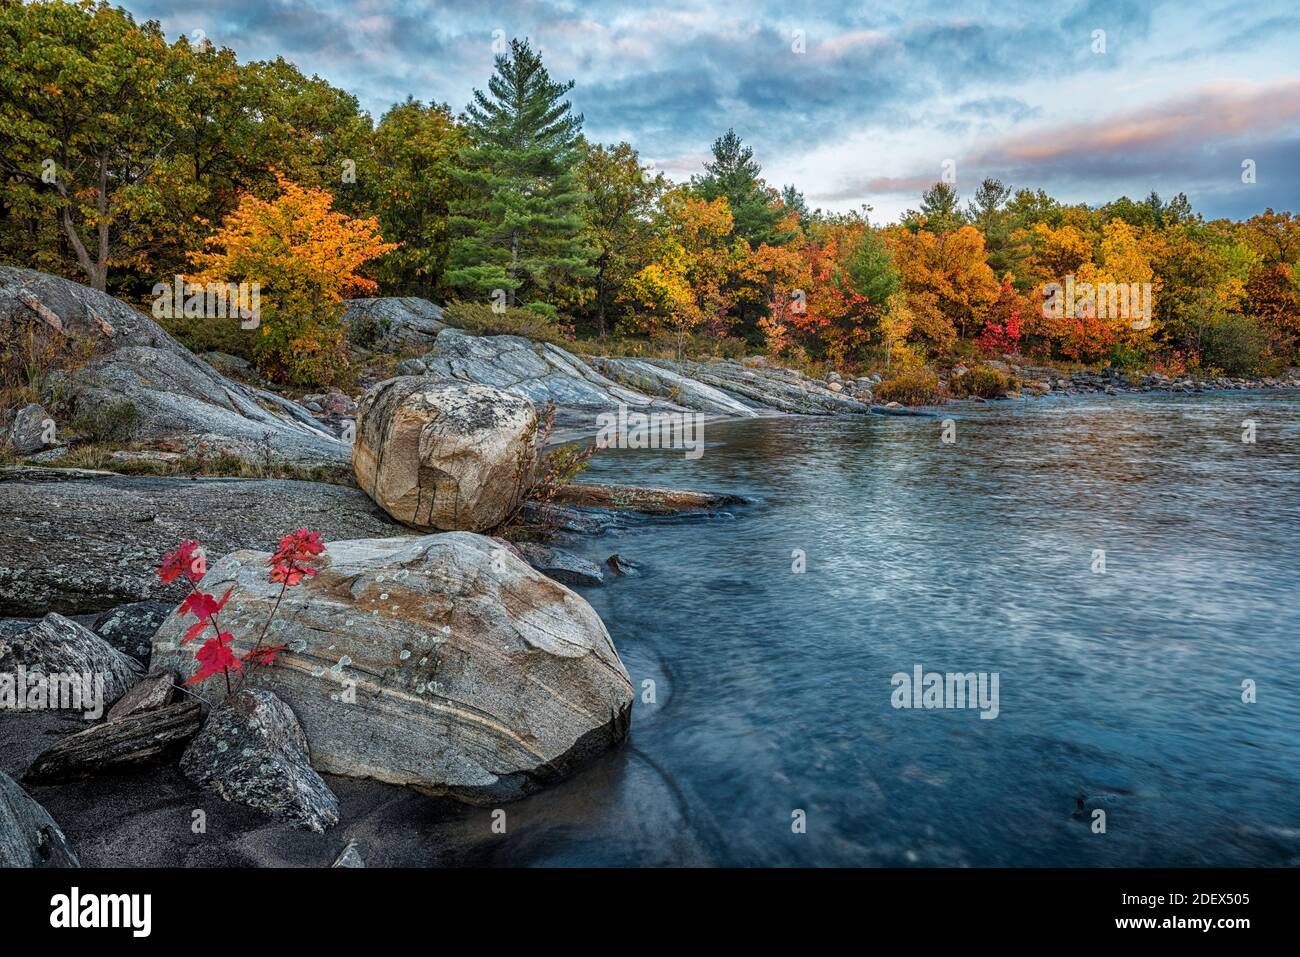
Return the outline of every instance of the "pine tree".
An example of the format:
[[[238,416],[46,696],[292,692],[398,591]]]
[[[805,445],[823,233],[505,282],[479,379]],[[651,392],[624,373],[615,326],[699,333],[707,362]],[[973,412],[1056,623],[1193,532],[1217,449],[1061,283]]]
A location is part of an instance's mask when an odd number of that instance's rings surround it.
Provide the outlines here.
[[[490,296],[503,289],[507,306],[528,302],[545,313],[552,310],[540,298],[564,279],[590,275],[590,250],[582,238],[581,206],[584,196],[573,171],[577,157],[576,147],[583,116],[571,113],[570,103],[562,98],[574,84],[553,82],[538,55],[526,41],[512,40],[509,54],[497,55],[487,94],[477,89],[465,112],[471,144],[462,154],[462,168],[455,173],[469,197],[455,205],[448,224],[453,235],[446,283],[478,296]]]
[[[734,221],[732,236],[745,239],[753,249],[764,243],[776,245],[790,240],[794,235],[781,233],[777,227],[784,214],[783,208],[775,199],[775,194],[760,177],[761,167],[753,158],[753,149],[745,146],[734,130],[730,129],[715,141],[712,148],[713,162],[705,164],[706,175],[696,178],[695,187],[700,196],[710,201],[724,196],[728,201]]]

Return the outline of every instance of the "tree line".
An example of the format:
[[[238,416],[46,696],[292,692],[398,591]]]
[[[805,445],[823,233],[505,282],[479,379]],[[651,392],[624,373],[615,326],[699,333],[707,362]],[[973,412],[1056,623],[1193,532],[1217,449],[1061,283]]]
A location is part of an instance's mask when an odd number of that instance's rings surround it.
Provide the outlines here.
[[[700,173],[681,184],[655,172],[629,143],[590,143],[566,96],[574,84],[555,81],[527,40],[515,40],[495,58],[495,71],[462,112],[408,98],[374,122],[352,95],[280,59],[240,63],[232,50],[184,35],[168,43],[160,27],[105,3],[0,0],[0,260],[66,275],[135,302],[179,274],[198,282],[260,281],[267,308],[255,354],[264,369],[282,380],[328,381],[347,360],[342,332],[332,318],[345,297],[368,294],[411,295],[481,304],[505,315],[523,312],[566,336],[668,338],[711,350],[765,351],[791,361],[902,368],[1015,353],[1060,361],[1250,373],[1294,363],[1300,334],[1300,220],[1272,209],[1241,222],[1203,219],[1183,196],[1121,199],[1099,206],[1061,203],[1044,192],[985,179],[964,204],[952,183],[936,183],[897,224],[873,224],[867,210],[844,214],[811,209],[796,186],[767,183],[752,151],[733,130],[720,135]],[[1087,304],[1044,310],[1044,288],[1068,282],[1071,288],[1149,288],[1151,313],[1142,322]]]

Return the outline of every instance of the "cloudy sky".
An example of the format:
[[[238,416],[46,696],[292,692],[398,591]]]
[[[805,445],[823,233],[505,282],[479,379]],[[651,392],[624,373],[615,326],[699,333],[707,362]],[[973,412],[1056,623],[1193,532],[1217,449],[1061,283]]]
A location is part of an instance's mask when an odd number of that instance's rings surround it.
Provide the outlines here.
[[[247,60],[280,55],[354,93],[375,117],[409,95],[462,108],[491,73],[494,37],[528,37],[542,50],[553,78],[577,80],[571,101],[585,116],[588,137],[608,142],[624,139],[676,180],[698,172],[713,139],[731,125],[753,147],[771,184],[795,183],[815,206],[846,211],[870,203],[875,221],[895,219],[952,162],[959,192],[968,196],[984,175],[996,175],[1016,186],[1042,187],[1063,200],[1100,203],[1119,195],[1186,192],[1206,215],[1243,217],[1268,207],[1300,209],[1300,8],[1293,1],[997,0],[993,2],[801,2],[797,0],[686,0],[662,5],[631,0],[473,0],[461,3],[368,0],[123,0],[138,19],[159,19],[169,37],[198,31]],[[1244,160],[1253,160],[1257,182],[1242,183]]]

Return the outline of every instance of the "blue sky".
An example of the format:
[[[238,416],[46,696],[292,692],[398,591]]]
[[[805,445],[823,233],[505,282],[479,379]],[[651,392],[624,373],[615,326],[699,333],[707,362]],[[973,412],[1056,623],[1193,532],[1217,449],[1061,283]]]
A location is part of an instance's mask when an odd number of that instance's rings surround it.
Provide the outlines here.
[[[771,184],[795,183],[815,206],[841,211],[871,204],[875,221],[895,219],[953,161],[958,191],[968,197],[983,176],[996,175],[1015,186],[1043,187],[1062,200],[1100,203],[1117,196],[1185,192],[1207,216],[1247,217],[1268,207],[1300,209],[1300,12],[1293,2],[1145,2],[1126,0],[871,3],[690,0],[662,5],[612,0],[483,0],[461,4],[373,0],[125,0],[138,19],[159,19],[169,37],[198,31],[247,60],[280,55],[354,93],[377,119],[388,106],[409,96],[462,108],[491,73],[494,37],[527,37],[542,49],[553,78],[577,80],[571,98],[593,140],[631,142],[647,160],[676,180],[698,172],[713,139],[731,125],[753,147]],[[1242,161],[1254,160],[1257,182],[1242,183]],[[1098,51],[1093,31],[1104,31],[1104,52]]]

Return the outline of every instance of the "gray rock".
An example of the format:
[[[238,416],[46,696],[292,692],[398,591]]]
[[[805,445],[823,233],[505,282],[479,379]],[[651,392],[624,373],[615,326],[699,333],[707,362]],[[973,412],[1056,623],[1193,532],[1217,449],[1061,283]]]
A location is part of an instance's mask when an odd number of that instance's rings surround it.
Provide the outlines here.
[[[102,638],[76,622],[56,613],[49,613],[40,622],[17,634],[0,640],[0,673],[16,674],[20,666],[28,672],[39,671],[47,676],[64,675],[88,676],[92,681],[103,680],[103,704],[106,708],[123,695],[139,678],[142,670],[135,661],[118,651]],[[93,686],[88,689],[82,683],[82,695],[93,693]],[[90,710],[78,703],[77,710]]]
[[[107,717],[109,721],[164,707],[171,704],[176,694],[177,678],[173,671],[161,671],[148,675],[136,684],[121,697],[109,711]]]
[[[0,469],[0,615],[33,616],[52,610],[71,614],[106,610],[127,602],[168,599],[174,608],[187,590],[178,583],[162,586],[156,572],[163,555],[183,540],[195,537],[196,516],[201,516],[201,540],[210,557],[240,548],[270,546],[279,535],[305,526],[321,532],[326,540],[408,534],[358,489],[318,483],[278,480],[127,477],[113,474],[50,469]]]
[[[185,349],[151,318],[112,297],[72,281],[34,271],[0,266],[0,339],[8,340],[33,323],[40,323],[56,335],[82,338],[95,344],[93,359],[73,376],[63,376],[74,411],[73,416],[101,417],[109,409],[121,409],[122,438],[170,440],[196,447],[199,443],[257,461],[268,441],[274,458],[301,465],[347,466],[348,447],[326,431],[301,406],[273,394],[234,382]]]
[[[350,841],[336,859],[332,865],[333,868],[365,868],[366,865],[360,855],[357,845],[355,841]]]
[[[312,764],[318,771],[411,786],[478,804],[515,799],[559,779],[626,736],[631,715],[632,685],[604,626],[590,605],[575,593],[539,573],[488,537],[457,532],[416,538],[330,542],[316,577],[307,579],[282,606],[269,639],[288,647],[272,666],[256,669],[249,680],[274,691],[295,712],[310,743]],[[236,589],[222,613],[222,626],[235,634],[234,653],[248,652],[279,590],[266,579],[266,553],[244,551],[228,555],[209,570],[216,580],[233,580]],[[187,622],[175,615],[159,630],[154,649],[154,663],[190,676],[196,668],[189,646],[179,647]],[[205,683],[204,695],[224,695],[221,683]]]
[[[623,358],[593,359],[594,364],[607,375],[625,385],[646,394],[664,398],[693,410],[714,414],[741,417],[752,417],[760,414],[757,410],[719,390],[690,378],[673,368],[657,365],[644,360]]]
[[[604,575],[599,564],[567,551],[531,542],[523,542],[516,546],[530,566],[556,581],[569,586],[596,586],[604,584]]]
[[[448,327],[441,308],[429,300],[416,297],[388,297],[384,298],[361,298],[348,301],[341,319],[348,330],[349,337],[354,344],[370,350],[389,352],[412,347],[430,347],[440,331]]]
[[[38,404],[33,403],[20,408],[16,413],[7,437],[7,444],[16,454],[24,456],[39,452],[49,444],[45,440],[47,428],[53,421],[44,408]]]
[[[182,702],[144,711],[94,725],[87,729],[64,737],[36,758],[24,777],[25,781],[37,784],[57,784],[86,778],[103,773],[165,762],[173,758],[202,725],[203,704],[190,699]]]
[[[149,668],[153,637],[158,628],[176,606],[172,602],[143,601],[123,604],[101,614],[93,623],[92,630],[115,648],[133,658],[145,668]]]
[[[338,799],[312,768],[308,742],[291,708],[269,691],[262,689],[244,689],[215,709],[183,755],[180,765],[182,772],[195,783],[216,792],[225,800],[243,804],[318,833],[338,822]]]
[[[80,863],[60,828],[44,808],[30,797],[11,777],[0,770],[0,868],[37,868],[80,867]]]

